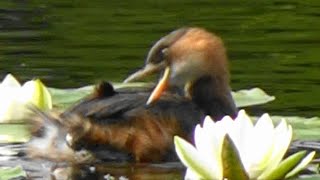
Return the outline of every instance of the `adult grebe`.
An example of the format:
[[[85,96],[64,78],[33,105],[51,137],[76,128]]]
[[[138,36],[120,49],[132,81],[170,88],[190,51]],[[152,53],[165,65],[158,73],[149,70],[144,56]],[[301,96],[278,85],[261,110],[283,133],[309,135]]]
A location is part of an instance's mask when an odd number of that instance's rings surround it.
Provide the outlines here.
[[[58,129],[58,136],[69,137],[67,145],[57,147],[56,143],[50,148],[37,149],[39,140],[43,140],[44,137],[55,137],[48,133],[41,137],[34,137],[30,144],[30,155],[48,158],[48,154],[56,154],[54,158],[69,160],[74,160],[74,153],[65,154],[64,148],[68,149],[68,144],[75,150],[85,149],[92,153],[96,158],[111,161],[156,162],[176,160],[173,144],[173,136],[178,135],[191,141],[195,125],[201,122],[206,114],[217,120],[226,115],[235,116],[237,111],[230,91],[226,52],[222,41],[219,37],[201,28],[181,28],[160,39],[150,50],[144,68],[127,78],[126,82],[135,80],[150,74],[162,71],[164,75],[150,96],[150,92],[126,91],[116,92],[109,83],[102,83],[96,87],[95,91],[91,96],[87,97],[57,117],[53,117],[47,114],[39,112],[41,118]],[[164,91],[168,87],[174,91]],[[47,151],[44,155],[40,151]],[[49,130],[49,127],[42,127]],[[51,153],[47,152],[56,149]]]

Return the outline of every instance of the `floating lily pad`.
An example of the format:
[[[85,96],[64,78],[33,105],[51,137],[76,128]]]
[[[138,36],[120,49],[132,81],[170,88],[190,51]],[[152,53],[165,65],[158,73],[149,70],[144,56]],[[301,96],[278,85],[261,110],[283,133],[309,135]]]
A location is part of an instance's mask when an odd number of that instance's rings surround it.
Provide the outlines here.
[[[276,124],[280,123],[281,119],[285,119],[289,125],[291,125],[293,129],[293,139],[297,140],[319,140],[320,138],[320,117],[314,117],[310,118],[295,116],[271,116],[272,121],[273,119],[274,124]],[[255,120],[258,118],[254,118]]]
[[[93,90],[94,86],[91,85],[79,88],[65,89],[49,88],[49,90],[53,97],[53,103],[56,108],[64,109],[69,106],[80,100],[82,98],[90,94]],[[252,88],[254,89],[245,90],[241,90],[234,92],[232,92],[232,95],[236,102],[237,107],[243,107],[262,104],[267,103],[274,100],[276,98],[273,96],[271,96],[265,93],[262,89],[258,88]],[[147,87],[145,88],[151,87],[149,83],[113,83],[113,85],[115,89],[126,88],[136,88]]]
[[[76,88],[64,89],[52,88],[48,88],[52,96],[54,108],[55,107],[59,109],[64,109],[70,106],[78,101],[88,95],[93,91],[94,87],[93,85],[89,85],[84,87]],[[115,89],[126,88],[133,88],[150,87],[150,83],[112,83]]]
[[[0,124],[0,143],[12,143],[23,142],[27,142],[30,138],[30,133],[27,125],[25,124]]]
[[[305,140],[315,140],[320,139],[320,118],[318,117],[307,118],[303,117],[293,116],[272,116],[273,121],[278,122],[283,118],[291,125],[293,129],[294,139]]]
[[[15,167],[1,167],[0,170],[0,179],[3,180],[7,180],[15,178],[24,177],[26,177],[27,176],[25,171],[23,170],[21,166],[17,166]]]
[[[300,176],[296,178],[293,179],[295,180],[319,180],[320,179],[320,175],[318,174],[309,174],[311,175],[306,175]]]
[[[76,102],[80,100],[82,98],[90,94],[92,91],[94,87],[95,86],[84,86],[86,87],[67,89],[49,88],[48,88],[50,93],[51,93],[53,101],[53,105],[55,108],[64,109]]]
[[[232,95],[236,103],[236,106],[239,107],[244,107],[256,105],[264,104],[274,100],[276,98],[273,96],[271,96],[265,93],[262,89],[258,88],[251,88],[253,89],[245,90],[241,90],[234,92],[232,92]]]

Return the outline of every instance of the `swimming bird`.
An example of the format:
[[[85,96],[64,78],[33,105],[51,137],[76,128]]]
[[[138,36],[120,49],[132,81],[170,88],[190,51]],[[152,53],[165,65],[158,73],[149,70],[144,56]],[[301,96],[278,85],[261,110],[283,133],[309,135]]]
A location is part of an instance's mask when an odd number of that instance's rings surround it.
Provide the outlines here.
[[[63,146],[56,143],[48,143],[57,149],[58,159],[74,160],[76,156],[70,149],[78,152],[84,149],[90,152],[97,159],[109,161],[154,162],[173,161],[177,160],[174,150],[173,137],[178,135],[192,142],[193,129],[208,114],[217,121],[226,115],[235,116],[237,111],[235,104],[232,98],[229,83],[229,76],[226,51],[222,41],[219,37],[201,28],[192,27],[178,29],[163,37],[153,45],[148,54],[143,68],[127,78],[125,82],[137,80],[151,74],[162,73],[160,81],[152,91],[129,91],[125,90],[115,91],[111,84],[104,82],[99,84],[91,95],[83,99],[78,103],[57,116],[41,112],[37,112],[50,126],[42,125],[42,136],[34,137],[30,143],[31,155],[41,157],[48,156],[48,151],[43,145],[41,151],[37,149],[38,145],[44,137],[51,137],[50,142],[63,134],[66,140]],[[56,135],[46,131],[53,128]],[[68,154],[62,153],[68,148]],[[45,155],[40,153],[46,151]]]

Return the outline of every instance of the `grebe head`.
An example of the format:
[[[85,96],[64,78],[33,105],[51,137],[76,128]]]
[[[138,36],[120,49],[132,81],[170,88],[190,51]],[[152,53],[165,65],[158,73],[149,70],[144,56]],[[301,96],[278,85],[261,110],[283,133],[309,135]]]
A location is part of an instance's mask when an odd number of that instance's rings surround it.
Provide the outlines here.
[[[221,99],[235,108],[233,100],[230,94],[228,65],[226,51],[222,40],[217,36],[201,28],[192,27],[190,28],[182,28],[172,32],[158,41],[150,50],[147,57],[145,65],[143,68],[127,78],[124,82],[129,82],[160,71],[164,71],[163,75],[156,87],[153,91],[147,103],[147,105],[158,99],[163,91],[169,86],[177,86],[184,90],[185,96],[201,103],[205,103],[204,96],[212,96],[211,100]]]
[[[124,80],[124,83],[135,81],[143,78],[148,75],[153,74],[160,71],[163,71],[168,64],[168,57],[167,51],[173,43],[174,43],[182,36],[188,31],[188,28],[181,28],[177,30],[176,30],[165,36],[156,42],[149,51],[147,57],[145,61],[145,66],[133,74],[128,77]]]

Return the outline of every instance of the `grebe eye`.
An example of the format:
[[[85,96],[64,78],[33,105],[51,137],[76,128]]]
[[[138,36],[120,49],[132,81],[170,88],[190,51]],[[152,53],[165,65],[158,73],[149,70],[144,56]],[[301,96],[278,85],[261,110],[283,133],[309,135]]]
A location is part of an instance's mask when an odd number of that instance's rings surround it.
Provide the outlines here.
[[[154,57],[151,61],[148,62],[154,64],[156,65],[157,64],[163,63],[163,61],[165,61],[167,57],[168,53],[168,48],[166,47],[164,48],[163,48],[159,50],[158,51]]]
[[[162,62],[166,60],[168,55],[168,48],[167,47],[162,49],[161,49],[158,55],[157,62],[156,61],[157,64]]]

